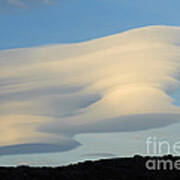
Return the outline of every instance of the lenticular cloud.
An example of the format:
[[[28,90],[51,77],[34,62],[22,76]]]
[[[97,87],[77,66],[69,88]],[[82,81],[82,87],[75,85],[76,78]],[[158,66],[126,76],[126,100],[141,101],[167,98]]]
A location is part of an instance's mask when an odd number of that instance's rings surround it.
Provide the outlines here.
[[[171,95],[178,90],[180,84],[179,80],[180,70],[180,27],[153,26],[132,30],[119,34],[91,41],[76,44],[62,45],[54,45],[23,49],[17,49],[0,51],[0,133],[1,131],[0,144],[1,148],[10,147],[16,148],[31,145],[34,147],[33,152],[36,152],[36,144],[38,148],[47,144],[51,151],[66,150],[74,147],[79,144],[72,139],[74,135],[80,133],[134,131],[162,127],[180,121],[180,107],[174,105]],[[61,147],[56,149],[54,146]]]

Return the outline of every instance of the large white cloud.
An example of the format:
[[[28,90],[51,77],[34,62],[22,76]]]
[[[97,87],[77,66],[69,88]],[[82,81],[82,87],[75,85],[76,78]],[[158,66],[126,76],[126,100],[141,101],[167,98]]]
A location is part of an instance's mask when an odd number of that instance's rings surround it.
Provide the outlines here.
[[[0,146],[7,146],[21,144],[36,144],[42,143],[53,144],[72,143],[72,139],[74,135],[79,133],[125,131],[135,131],[166,126],[180,121],[180,108],[173,104],[173,99],[169,96],[179,88],[180,62],[180,27],[152,26],[134,30],[92,41],[77,44],[61,45],[55,45],[23,49],[4,50],[0,52],[0,84],[1,88],[0,95],[0,129],[1,133]]]

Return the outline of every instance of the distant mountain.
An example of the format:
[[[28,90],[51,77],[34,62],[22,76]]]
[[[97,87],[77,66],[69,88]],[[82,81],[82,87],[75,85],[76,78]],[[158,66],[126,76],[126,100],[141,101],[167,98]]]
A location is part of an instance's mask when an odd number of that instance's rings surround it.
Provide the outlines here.
[[[137,155],[132,158],[119,158],[94,161],[88,161],[64,167],[54,167],[56,168],[48,167],[34,167],[22,166],[14,168],[15,167],[0,167],[0,179],[5,180],[37,180],[41,179],[56,180],[56,179],[61,180],[122,180],[154,180],[164,180],[168,179],[171,180],[180,178],[180,157],[174,157],[170,155],[162,157],[144,157]]]

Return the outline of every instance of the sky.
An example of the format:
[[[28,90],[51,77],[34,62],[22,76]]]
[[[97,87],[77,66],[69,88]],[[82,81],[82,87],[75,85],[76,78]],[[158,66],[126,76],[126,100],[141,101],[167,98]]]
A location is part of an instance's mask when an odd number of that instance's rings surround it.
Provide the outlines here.
[[[48,0],[29,1],[25,0],[1,0],[0,5],[0,38],[0,84],[1,88],[0,95],[0,120],[1,124],[0,155],[22,154],[58,152],[77,149],[84,143],[89,150],[93,136],[83,138],[83,134],[104,133],[99,136],[99,141],[108,137],[105,133],[121,133],[117,135],[123,142],[127,149],[133,144],[137,146],[130,137],[138,134],[144,138],[151,133],[157,136],[165,130],[164,137],[169,138],[172,131],[176,133],[180,117],[179,90],[180,86],[179,79],[180,72],[179,51],[180,35],[179,20],[180,16],[178,8],[180,4],[178,0],[171,1],[118,0]],[[99,153],[97,148],[94,152],[87,152],[86,156],[97,156],[101,155],[108,156],[119,154],[113,150]],[[82,147],[76,154],[84,154]],[[139,148],[143,146],[144,141],[141,141]],[[116,139],[114,134],[109,136]],[[101,149],[105,148],[106,142]],[[132,140],[130,144],[128,137]],[[80,135],[80,139],[75,138]],[[127,151],[123,150],[122,154]]]
[[[166,0],[153,0],[149,1],[139,0],[63,0],[49,1],[37,0],[39,1],[31,0],[1,0],[0,11],[0,20],[1,24],[0,33],[1,36],[0,49],[18,48],[58,43],[67,43],[78,42],[101,37],[120,32],[137,27],[141,27],[147,25],[179,25],[180,14],[179,13],[179,8],[180,2],[177,0],[170,1]]]

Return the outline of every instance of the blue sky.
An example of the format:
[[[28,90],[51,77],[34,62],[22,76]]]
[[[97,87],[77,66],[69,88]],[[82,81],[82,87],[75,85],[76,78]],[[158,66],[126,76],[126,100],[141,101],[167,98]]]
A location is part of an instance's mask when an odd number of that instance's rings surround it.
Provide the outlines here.
[[[49,3],[40,3],[40,0],[36,3],[32,0],[32,3],[28,3],[24,0],[24,6],[17,4],[17,0],[12,0],[7,4],[8,0],[1,1],[0,16],[0,20],[1,24],[0,29],[0,35],[1,39],[0,44],[0,49],[5,49],[27,47],[47,44],[60,43],[78,42],[105,36],[108,35],[121,32],[126,30],[147,25],[179,25],[180,14],[179,12],[180,0],[175,0],[171,1],[165,0],[153,0],[149,1],[141,0],[70,0],[52,1]]]

